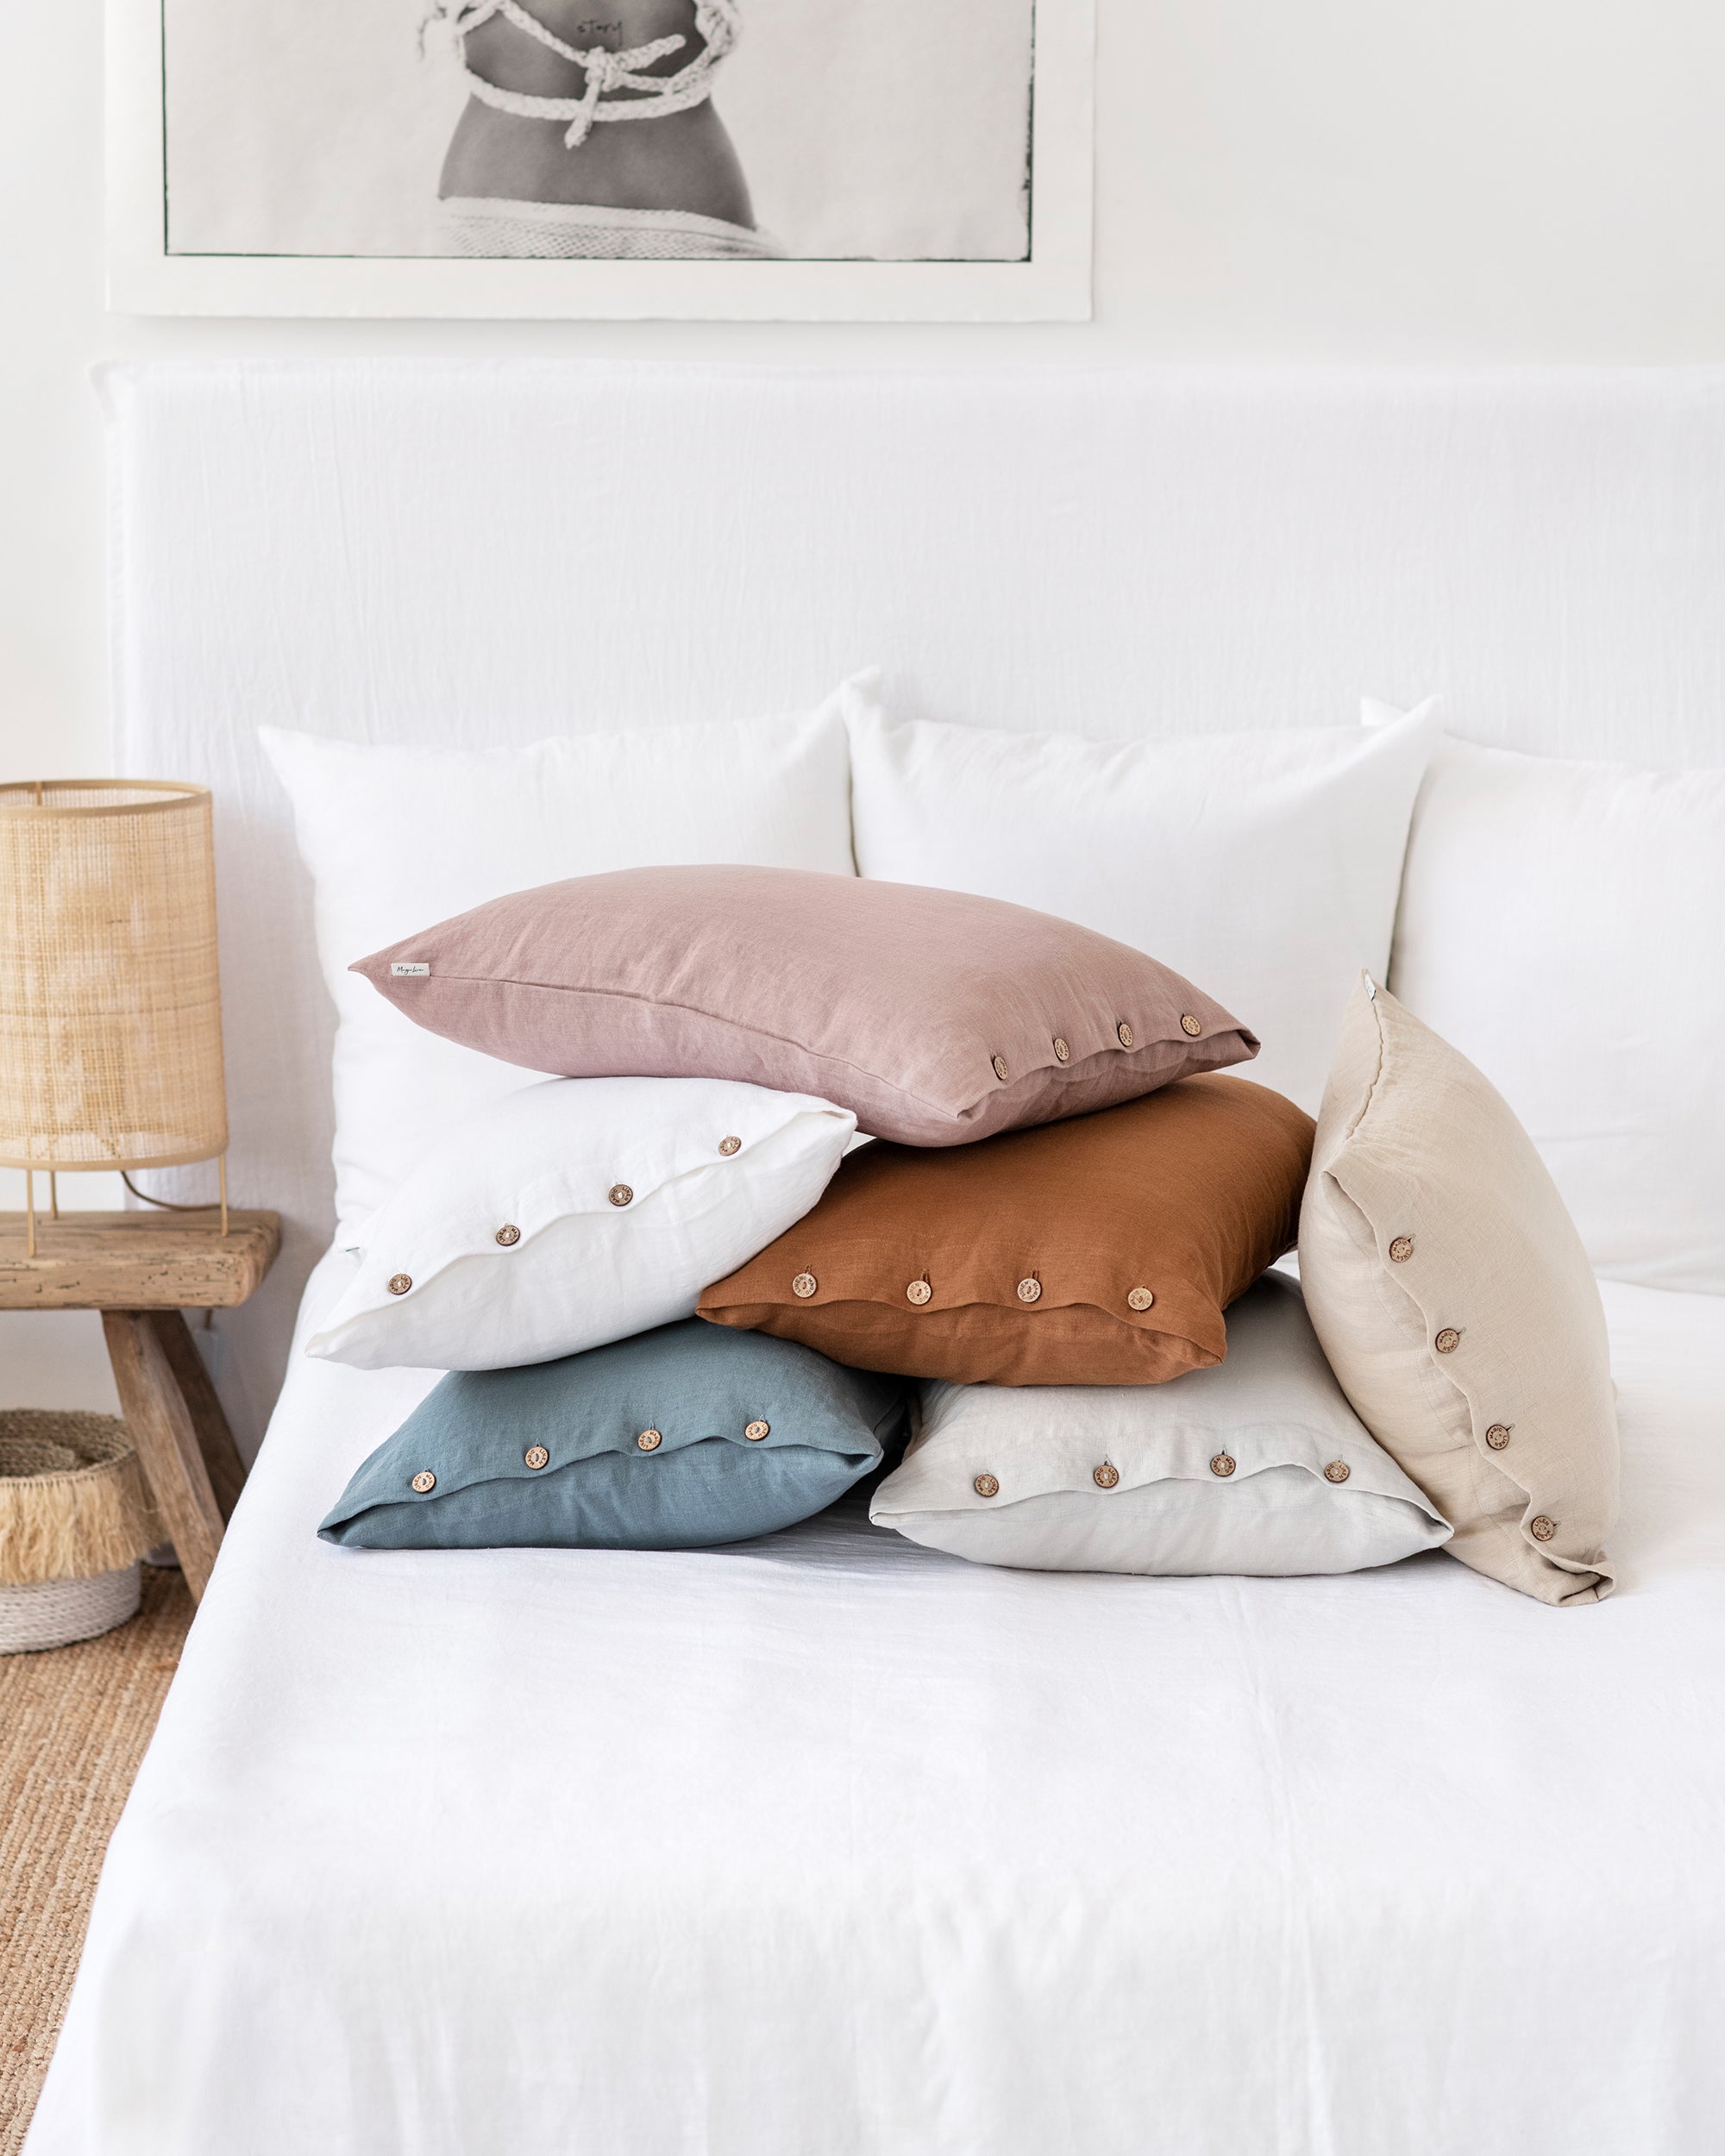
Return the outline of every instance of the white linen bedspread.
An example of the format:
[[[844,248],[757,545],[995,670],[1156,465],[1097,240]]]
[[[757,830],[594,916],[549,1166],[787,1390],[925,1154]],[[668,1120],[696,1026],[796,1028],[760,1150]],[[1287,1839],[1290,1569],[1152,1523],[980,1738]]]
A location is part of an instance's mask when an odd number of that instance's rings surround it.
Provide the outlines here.
[[[78,1987],[28,2156],[1690,2156],[1719,2144],[1725,2084],[1725,1300],[1608,1287],[1626,1452],[1621,1591],[1600,1608],[1551,1610],[1433,1554],[1376,1574],[1289,1582],[1039,1576],[971,1567],[870,1528],[856,1507],[776,1539],[709,1554],[376,1553],[328,1548],[312,1531],[350,1472],[433,1380],[297,1362],[104,1870]]]

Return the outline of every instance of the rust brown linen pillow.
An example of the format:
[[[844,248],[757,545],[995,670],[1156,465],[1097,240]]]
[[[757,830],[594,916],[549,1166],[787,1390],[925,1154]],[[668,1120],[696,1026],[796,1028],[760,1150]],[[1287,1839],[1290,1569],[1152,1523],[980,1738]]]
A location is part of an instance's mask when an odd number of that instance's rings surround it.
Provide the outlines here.
[[[878,1142],[850,1155],[812,1212],[753,1260],[705,1292],[698,1309],[709,1320],[800,1341],[853,1367],[959,1382],[1019,1385],[1143,1385],[1220,1363],[1226,1351],[1225,1308],[1293,1243],[1314,1130],[1312,1119],[1280,1094],[1239,1079],[1204,1075],[1102,1112],[940,1153]]]
[[[794,869],[713,866],[627,870],[559,882],[494,900],[357,962],[354,968],[417,1024],[467,1047],[534,1070],[564,1075],[707,1076],[810,1094],[852,1110],[865,1132],[919,1146],[947,1146],[1100,1108],[1257,1055],[1258,1039],[1209,997],[1150,956],[1046,913],[970,894]]]

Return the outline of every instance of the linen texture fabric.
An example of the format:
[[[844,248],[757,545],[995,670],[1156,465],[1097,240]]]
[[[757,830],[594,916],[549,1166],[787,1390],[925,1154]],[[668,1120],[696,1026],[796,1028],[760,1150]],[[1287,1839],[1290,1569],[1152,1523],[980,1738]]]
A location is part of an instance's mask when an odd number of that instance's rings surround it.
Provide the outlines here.
[[[423,931],[357,962],[354,968],[420,1025],[503,1059],[574,1075],[630,1073],[720,1076],[818,1094],[852,1111],[865,1132],[922,1146],[952,1145],[1140,1095],[1189,1074],[1240,1062],[1257,1053],[1257,1039],[1212,999],[1153,959],[1054,917],[966,894],[789,870],[714,866],[626,871],[524,891]]]
[[[743,1261],[809,1209],[828,1182],[856,1129],[850,1113],[811,1097],[718,1080],[614,1078],[542,1081],[478,1110],[436,1144],[361,1232],[359,1270],[343,1298],[305,1344],[307,1353],[361,1366],[485,1369],[556,1358],[694,1315],[699,1294],[716,1272]]]
[[[1253,1075],[1316,1112],[1351,987],[1362,967],[1381,977],[1388,965],[1409,818],[1427,762],[1441,734],[1435,702],[1382,727],[1306,727],[1133,740],[1094,740],[1070,732],[1008,732],[985,726],[894,721],[869,682],[853,680],[839,693],[850,738],[853,840],[859,874],[959,888],[1046,910],[1157,956],[1246,1015],[1264,1044]]]
[[[776,1531],[819,1513],[881,1461],[884,1442],[898,1438],[905,1415],[903,1388],[888,1378],[841,1369],[809,1350],[758,1336],[725,1334],[691,1319],[583,1354],[509,1370],[449,1373],[360,1468],[317,1530],[323,1540],[370,1549],[572,1548],[671,1551],[724,1544]]]
[[[1615,1578],[1603,1545],[1618,1513],[1618,1429],[1601,1297],[1584,1249],[1548,1172],[1507,1104],[1476,1069],[1388,993],[1363,980],[1352,1000],[1321,1115],[1301,1219],[1299,1262],[1308,1313],[1334,1371],[1361,1420],[1455,1527],[1451,1552],[1488,1576],[1552,1604],[1596,1601]]]
[[[939,1152],[878,1142],[850,1154],[813,1210],[755,1258],[707,1289],[698,1306],[703,1319],[803,1341],[850,1365],[962,1382],[1022,1386],[1153,1384],[1220,1362],[1226,1344],[1223,1311],[1293,1242],[1314,1131],[1313,1120],[1280,1094],[1237,1078],[1209,1074],[1097,1113]]]
[[[1507,1099],[1550,1169],[1596,1273],[1639,1284],[1725,1294],[1725,970],[1717,947],[1725,914],[1725,768],[1665,771],[1529,755],[1447,740],[1433,760],[1414,813],[1389,985],[1400,1000],[1473,1062]]]
[[[1266,1576],[1339,1573],[1386,1564],[1447,1541],[1450,1527],[1355,1416],[1324,1359],[1292,1279],[1270,1273],[1229,1310],[1226,1360],[1156,1387],[1011,1388],[932,1383],[923,1389],[916,1430],[903,1462],[875,1488],[869,1507],[875,1523],[973,1561],[1035,1570]]]
[[[524,885],[656,862],[748,862],[850,874],[847,741],[836,699],[800,718],[583,732],[509,748],[371,745],[263,727],[258,737],[292,803],[298,849],[312,878],[317,962],[337,1017],[333,1054],[334,1154],[340,1239],[351,1240],[448,1124],[522,1081],[512,1064],[402,1021],[348,969],[356,954]]]

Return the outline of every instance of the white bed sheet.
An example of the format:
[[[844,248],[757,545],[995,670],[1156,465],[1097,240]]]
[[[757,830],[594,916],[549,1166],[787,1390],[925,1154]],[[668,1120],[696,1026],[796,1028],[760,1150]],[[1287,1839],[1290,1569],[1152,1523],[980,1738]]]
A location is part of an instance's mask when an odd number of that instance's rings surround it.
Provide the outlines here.
[[[433,1380],[297,1361],[105,1868],[76,1993],[28,2156],[1690,2156],[1717,2143],[1725,2084],[1725,1300],[1608,1287],[1627,1456],[1620,1594],[1598,1608],[1550,1610],[1434,1554],[1377,1574],[1294,1582],[1043,1576],[971,1567],[871,1529],[857,1512],[725,1553],[383,1554],[329,1549],[312,1529],[350,1470]]]

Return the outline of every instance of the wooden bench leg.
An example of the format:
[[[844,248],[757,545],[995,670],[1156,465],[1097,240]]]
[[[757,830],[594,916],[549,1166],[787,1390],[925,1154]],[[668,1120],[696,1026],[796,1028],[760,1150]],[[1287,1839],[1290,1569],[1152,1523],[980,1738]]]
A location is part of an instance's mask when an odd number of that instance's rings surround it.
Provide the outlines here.
[[[122,1410],[146,1477],[195,1600],[202,1598],[223,1532],[223,1520],[205,1463],[196,1422],[156,1324],[162,1313],[106,1310],[103,1313],[104,1331]],[[197,1354],[188,1337],[186,1349]]]
[[[218,1510],[224,1523],[230,1520],[247,1474],[213,1383],[183,1314],[176,1309],[151,1312],[150,1319],[191,1416]]]

